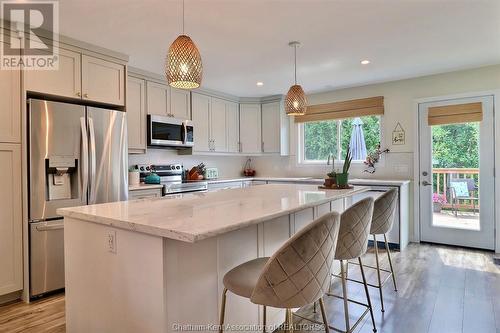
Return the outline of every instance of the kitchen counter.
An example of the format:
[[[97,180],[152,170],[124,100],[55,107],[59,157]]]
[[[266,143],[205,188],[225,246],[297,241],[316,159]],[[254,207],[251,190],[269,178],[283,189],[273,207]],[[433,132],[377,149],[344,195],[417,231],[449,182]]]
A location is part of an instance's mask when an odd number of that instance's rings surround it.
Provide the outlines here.
[[[218,179],[208,180],[206,181],[210,184],[233,182],[244,181],[266,181],[273,182],[294,183],[317,184],[323,184],[324,179],[320,178],[306,177],[242,177],[238,178],[222,178]],[[410,183],[410,180],[390,180],[376,179],[358,178],[350,179],[349,183],[355,185],[378,186],[402,186]]]
[[[331,211],[342,211],[351,204],[352,197],[367,192],[367,186],[346,190],[319,190],[317,185],[293,184],[270,184],[215,192],[185,194],[180,196],[119,202],[72,208],[59,209],[58,213],[64,216],[64,231],[66,326],[67,332],[119,332],[124,333],[147,332],[169,333],[184,330],[188,331],[213,332],[217,325],[221,295],[224,288],[222,282],[225,273],[243,262],[261,257],[269,257],[296,232],[317,218]],[[246,299],[228,292],[226,320],[227,325],[245,324],[256,325],[262,322],[262,308]],[[284,319],[283,310],[268,308],[267,313],[267,325],[279,325]]]
[[[192,193],[179,196],[118,202],[59,209],[57,213],[63,216],[116,227],[187,242],[194,242],[242,228],[246,226],[275,218],[318,205],[350,196],[366,191],[366,187],[357,187],[345,190],[320,190],[314,185],[286,184],[275,184],[207,193]]]

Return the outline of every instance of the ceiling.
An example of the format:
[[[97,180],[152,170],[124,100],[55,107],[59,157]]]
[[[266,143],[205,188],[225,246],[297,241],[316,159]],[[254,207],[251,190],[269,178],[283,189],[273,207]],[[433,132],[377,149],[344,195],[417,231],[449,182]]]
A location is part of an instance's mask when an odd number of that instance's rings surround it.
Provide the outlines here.
[[[301,0],[185,0],[186,19],[185,24],[186,33],[192,37],[200,50],[204,66],[203,87],[243,97],[272,95],[285,93],[293,82],[293,49],[287,46],[290,40],[299,40],[303,45],[298,50],[298,79],[307,93],[329,90],[474,67],[500,62],[500,1],[494,0]],[[60,0],[60,32],[64,35],[130,55],[130,65],[159,74],[163,73],[165,55],[169,45],[182,31],[182,1],[148,0]],[[364,59],[369,59],[371,64],[364,66],[359,63]],[[261,87],[256,86],[257,80],[265,84]]]

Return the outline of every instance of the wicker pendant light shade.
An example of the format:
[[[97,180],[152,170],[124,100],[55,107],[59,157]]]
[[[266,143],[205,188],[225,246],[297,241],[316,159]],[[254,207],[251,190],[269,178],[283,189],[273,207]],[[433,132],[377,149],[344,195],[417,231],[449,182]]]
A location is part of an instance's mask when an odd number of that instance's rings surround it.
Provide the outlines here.
[[[169,85],[175,88],[186,89],[193,89],[197,88],[201,85],[203,68],[201,56],[196,46],[191,38],[184,34],[184,23],[185,19],[184,10],[184,0],[182,1],[182,29],[183,33],[170,45],[167,56],[166,63],[165,72]]]
[[[168,52],[166,66],[166,74],[168,82],[173,88],[188,89],[192,89],[197,88],[201,85],[203,68],[201,56],[196,46],[190,37],[186,35],[180,35],[171,45]]]
[[[289,43],[289,46],[294,47],[294,70],[295,84],[291,86],[286,96],[285,101],[285,110],[287,115],[291,116],[304,115],[306,112],[307,104],[307,100],[304,92],[301,86],[297,84],[296,59],[296,52],[297,48],[301,43],[294,41]]]
[[[286,96],[285,103],[285,107],[287,115],[291,116],[300,115],[304,115],[306,111],[307,100],[304,91],[300,85],[294,85],[290,87],[290,88]]]

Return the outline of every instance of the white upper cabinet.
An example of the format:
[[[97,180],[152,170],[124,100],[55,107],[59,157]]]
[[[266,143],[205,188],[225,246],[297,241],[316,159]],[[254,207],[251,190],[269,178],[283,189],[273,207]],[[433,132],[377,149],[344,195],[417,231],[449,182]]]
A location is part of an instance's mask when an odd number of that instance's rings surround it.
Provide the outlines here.
[[[146,102],[145,98],[146,92],[146,82],[142,79],[130,76],[128,77],[127,92],[127,107],[126,112],[128,128],[128,142],[129,152],[145,152],[146,148]]]
[[[192,119],[194,127],[194,146],[193,150],[200,152],[206,152],[211,151],[212,145],[210,139],[210,110],[211,98],[207,96],[200,94],[196,93],[192,93]]]
[[[81,79],[81,54],[76,52],[71,51],[60,48],[59,51],[59,66],[57,70],[27,70],[24,72],[25,84],[25,89],[28,91],[73,98],[82,98]]]
[[[240,138],[241,152],[244,153],[256,154],[262,152],[261,125],[261,104],[240,104]]]
[[[12,144],[0,143],[0,165],[2,165],[2,173],[0,173],[0,255],[0,296],[23,289],[23,265],[22,246],[23,242],[22,237],[22,196],[21,171],[22,167],[21,160],[21,149],[20,144]]]
[[[82,55],[82,98],[85,99],[108,104],[121,105],[125,105],[125,67],[124,65],[85,55]]]
[[[274,102],[262,104],[262,151],[265,153],[280,153],[280,131],[280,102]]]
[[[184,90],[180,89],[170,88],[170,112],[173,117],[180,119],[191,119],[190,92],[189,90]]]
[[[162,84],[155,82],[147,81],[147,114],[166,116],[170,116],[169,107],[169,88],[166,84]]]
[[[226,120],[226,101],[216,98],[211,98],[210,119],[210,128],[211,150],[215,152],[227,152],[227,135],[226,131],[227,127]]]
[[[230,102],[226,102],[226,117],[227,147],[227,151],[233,153],[238,153],[240,148],[239,141],[239,116],[238,103]]]
[[[21,143],[21,94],[20,71],[16,69],[12,70],[0,70],[0,142],[4,142]]]

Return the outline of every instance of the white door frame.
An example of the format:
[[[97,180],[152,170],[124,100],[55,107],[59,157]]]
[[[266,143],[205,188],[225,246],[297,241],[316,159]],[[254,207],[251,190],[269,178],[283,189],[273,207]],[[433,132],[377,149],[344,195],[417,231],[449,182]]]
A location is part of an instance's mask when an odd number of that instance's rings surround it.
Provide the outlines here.
[[[420,136],[418,124],[419,124],[419,104],[429,102],[443,101],[449,99],[469,98],[483,96],[493,96],[494,130],[495,142],[500,142],[500,89],[493,90],[446,95],[414,99],[414,124],[416,124],[414,131],[414,142],[413,146],[414,152],[414,166],[420,166],[420,157],[419,146]],[[495,252],[500,254],[500,177],[496,177],[496,167],[500,165],[500,144],[495,144],[495,193],[499,194],[495,196]],[[413,196],[413,242],[420,242],[420,211],[419,213],[420,201],[419,196],[420,189],[419,178],[420,180],[419,167],[414,167]]]

